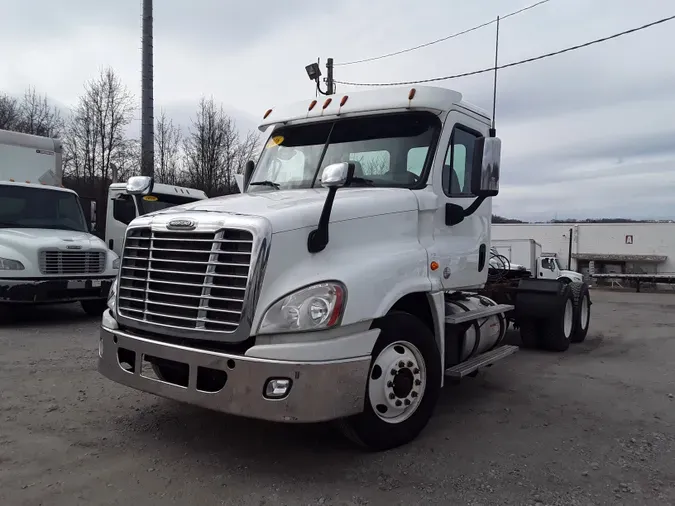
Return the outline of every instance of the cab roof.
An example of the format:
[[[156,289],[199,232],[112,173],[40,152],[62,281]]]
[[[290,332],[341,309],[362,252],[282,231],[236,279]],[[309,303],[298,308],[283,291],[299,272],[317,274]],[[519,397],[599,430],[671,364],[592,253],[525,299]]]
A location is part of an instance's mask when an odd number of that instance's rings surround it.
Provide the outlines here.
[[[62,186],[51,185],[47,184],[27,182],[18,182],[11,180],[0,180],[0,184],[5,185],[9,185],[21,187],[34,188],[45,190],[59,191],[71,193],[77,195],[77,192],[71,189],[66,188]]]
[[[416,86],[414,87],[393,87],[333,95],[328,97],[312,98],[273,108],[266,111],[259,126],[261,131],[270,125],[277,124],[282,124],[304,120],[337,117],[343,115],[383,111],[390,111],[410,109],[419,110],[426,110],[438,113],[450,110],[453,106],[468,110],[483,117],[487,121],[491,120],[489,114],[485,111],[463,100],[461,93],[447,88],[428,86]]]
[[[163,195],[182,195],[198,199],[206,199],[208,198],[205,192],[196,189],[159,183],[154,183],[152,193],[155,193]],[[111,190],[115,190],[126,191],[126,183],[112,183],[109,188]]]

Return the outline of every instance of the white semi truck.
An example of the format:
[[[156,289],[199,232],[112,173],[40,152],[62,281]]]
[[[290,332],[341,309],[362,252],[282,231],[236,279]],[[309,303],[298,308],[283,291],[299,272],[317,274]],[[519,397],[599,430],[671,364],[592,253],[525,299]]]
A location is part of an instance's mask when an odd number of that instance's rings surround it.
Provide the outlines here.
[[[511,269],[523,267],[529,271],[536,278],[560,280],[567,283],[572,282],[583,282],[582,274],[569,270],[563,269],[557,255],[542,253],[542,245],[532,239],[514,239],[512,240],[492,240],[492,245],[501,258],[495,256],[491,265],[496,266],[499,261],[506,263],[506,267]]]
[[[2,130],[0,134],[0,312],[7,312],[10,304],[27,304],[80,302],[86,313],[99,316],[106,307],[106,302],[113,280],[117,277],[119,257],[107,249],[104,242],[90,233],[77,193],[62,186],[62,154],[60,140]]]
[[[236,415],[289,423],[336,421],[347,436],[368,448],[380,451],[412,441],[427,424],[445,381],[470,376],[519,349],[503,342],[509,323],[519,326],[524,343],[559,352],[586,337],[590,320],[590,297],[586,284],[533,278],[526,272],[490,268],[492,198],[498,194],[500,143],[485,112],[465,102],[457,91],[432,87],[378,90],[304,101],[266,111],[260,128],[272,130],[257,163],[249,162],[242,179],[242,193],[175,207],[134,219],[127,229],[118,279],[112,288],[100,331],[98,369],[108,379],[135,389]],[[145,195],[152,180],[140,177],[128,180],[128,193]]]
[[[114,183],[109,186],[107,199],[106,214],[105,241],[109,249],[114,251],[117,255],[121,255],[123,242],[127,226],[136,217],[174,206],[206,199],[207,195],[202,191],[197,189],[157,183],[153,183],[147,195],[132,195],[126,192],[126,183]]]

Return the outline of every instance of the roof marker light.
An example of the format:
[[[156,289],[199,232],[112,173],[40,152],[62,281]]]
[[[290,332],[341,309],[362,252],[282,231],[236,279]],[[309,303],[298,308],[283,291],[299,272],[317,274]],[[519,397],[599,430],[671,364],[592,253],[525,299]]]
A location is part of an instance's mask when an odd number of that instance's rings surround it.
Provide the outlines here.
[[[316,106],[317,102],[317,100],[312,100],[308,108],[308,111],[310,111]]]
[[[341,99],[340,106],[340,107],[344,106],[348,99],[348,96],[346,95]]]
[[[416,91],[416,89],[414,88],[412,88],[409,93],[408,98],[410,100],[411,100],[415,97]]]
[[[330,104],[332,102],[332,98],[328,97],[330,98],[327,98],[323,105],[323,109],[325,110]]]
[[[263,117],[263,120],[267,118],[272,112],[272,109],[268,109],[265,113]]]

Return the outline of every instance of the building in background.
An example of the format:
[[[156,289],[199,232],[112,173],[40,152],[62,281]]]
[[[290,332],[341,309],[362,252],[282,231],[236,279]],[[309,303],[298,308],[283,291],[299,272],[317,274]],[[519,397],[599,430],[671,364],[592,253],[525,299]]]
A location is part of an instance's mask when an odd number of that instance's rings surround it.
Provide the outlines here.
[[[563,266],[567,268],[570,248],[570,234],[572,238],[570,268],[587,276],[589,272],[604,273],[675,273],[675,223],[544,223],[542,224],[496,224],[492,226],[492,239],[533,239],[541,244],[543,253],[555,253]]]

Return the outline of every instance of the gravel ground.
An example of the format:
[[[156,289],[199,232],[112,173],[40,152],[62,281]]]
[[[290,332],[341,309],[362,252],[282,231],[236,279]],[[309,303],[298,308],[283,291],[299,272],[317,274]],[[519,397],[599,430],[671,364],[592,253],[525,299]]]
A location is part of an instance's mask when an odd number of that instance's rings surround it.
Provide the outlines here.
[[[564,354],[522,351],[475,378],[445,389],[432,422],[415,443],[388,453],[368,454],[357,450],[326,426],[285,426],[234,418],[133,391],[105,380],[96,371],[98,321],[84,316],[77,307],[40,308],[22,316],[18,322],[0,327],[0,505],[94,506],[119,504],[140,506],[182,504],[285,505],[432,505],[544,504],[559,505],[675,504],[675,369],[675,295],[595,292],[590,337]]]

